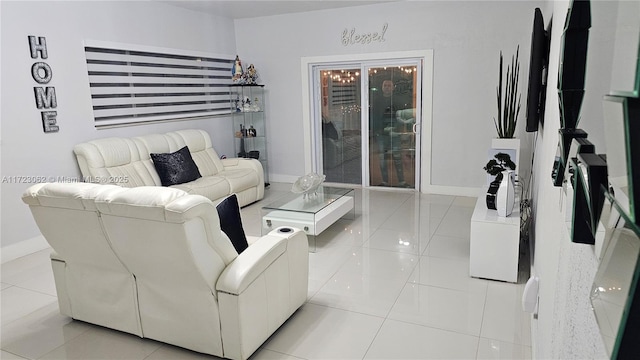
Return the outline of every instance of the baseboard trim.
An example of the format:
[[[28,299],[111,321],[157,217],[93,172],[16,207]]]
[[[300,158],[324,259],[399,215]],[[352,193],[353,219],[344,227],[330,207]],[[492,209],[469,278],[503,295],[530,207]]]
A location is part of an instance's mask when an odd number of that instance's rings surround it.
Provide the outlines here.
[[[474,197],[478,197],[482,190],[481,188],[462,187],[458,187],[435,185],[429,185],[425,192],[425,193],[443,195],[461,196]]]
[[[299,176],[295,176],[280,174],[269,174],[269,180],[270,182],[283,183],[294,183],[298,180]]]
[[[6,262],[22,257],[50,247],[45,238],[41,235],[10,245],[4,246],[0,249],[0,261],[3,265]]]
[[[474,197],[478,197],[479,194],[481,194],[482,189],[478,187],[457,187],[453,186],[431,185],[427,185],[427,189],[423,189],[423,193],[443,195],[461,196]],[[270,174],[269,177],[271,182],[280,183],[295,183],[299,177],[295,176],[280,174]],[[358,184],[357,187],[361,187]]]

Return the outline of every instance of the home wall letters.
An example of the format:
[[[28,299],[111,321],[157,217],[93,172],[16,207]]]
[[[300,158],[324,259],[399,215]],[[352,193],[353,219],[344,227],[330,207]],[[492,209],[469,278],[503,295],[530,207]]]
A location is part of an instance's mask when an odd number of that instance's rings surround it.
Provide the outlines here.
[[[42,87],[35,86],[34,93],[37,109],[53,109],[57,108],[57,101],[55,89],[53,86]],[[52,69],[46,62],[38,61],[33,64],[31,68],[31,77],[39,84],[44,85],[49,83],[52,78]],[[48,59],[48,54],[45,37],[28,36],[30,51],[31,59]],[[41,111],[42,126],[45,133],[59,131],[59,127],[57,124],[57,111],[51,110]]]

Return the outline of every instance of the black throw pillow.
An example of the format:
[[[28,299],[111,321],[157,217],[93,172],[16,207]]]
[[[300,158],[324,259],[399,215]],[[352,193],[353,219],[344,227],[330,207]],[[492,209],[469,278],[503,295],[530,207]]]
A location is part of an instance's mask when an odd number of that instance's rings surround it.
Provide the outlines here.
[[[236,194],[232,194],[223,200],[217,205],[217,209],[220,221],[221,229],[229,238],[238,254],[242,253],[248,246],[248,243],[242,225],[240,211]]]
[[[339,135],[333,122],[329,121],[330,122],[324,123],[322,124],[323,128],[322,126],[323,137],[329,138],[334,140],[338,140],[339,139]]]
[[[151,153],[150,156],[153,161],[156,170],[161,180],[162,186],[167,186],[185,183],[195,180],[201,177],[201,175],[193,159],[187,146],[186,146],[173,153]]]

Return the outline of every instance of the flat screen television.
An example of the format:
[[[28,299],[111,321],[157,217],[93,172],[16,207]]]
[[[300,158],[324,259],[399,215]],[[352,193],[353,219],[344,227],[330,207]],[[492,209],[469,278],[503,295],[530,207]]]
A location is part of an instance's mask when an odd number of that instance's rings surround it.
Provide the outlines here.
[[[528,88],[526,115],[526,132],[534,132],[538,130],[538,124],[543,122],[546,91],[546,81],[548,61],[549,45],[549,41],[548,32],[545,30],[543,17],[540,9],[536,8],[534,12],[534,16],[531,45]]]
[[[560,111],[560,119],[561,127],[569,129],[576,128],[579,122],[581,105],[584,97],[584,89],[589,30],[591,23],[590,0],[573,0],[568,10],[561,41],[561,50],[558,74],[558,91]]]

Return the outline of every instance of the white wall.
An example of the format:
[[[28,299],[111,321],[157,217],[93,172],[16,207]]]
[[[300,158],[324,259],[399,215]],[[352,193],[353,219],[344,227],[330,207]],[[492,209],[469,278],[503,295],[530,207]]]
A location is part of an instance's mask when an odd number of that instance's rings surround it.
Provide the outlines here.
[[[589,293],[598,264],[593,246],[571,243],[560,205],[564,200],[560,189],[551,184],[551,171],[556,151],[560,122],[557,91],[557,83],[562,31],[569,3],[565,0],[547,3],[542,11],[546,23],[553,22],[545,118],[544,126],[539,129],[536,146],[533,187],[535,253],[534,258],[533,273],[540,278],[539,317],[532,323],[533,351],[536,358],[545,359],[590,359],[607,358],[604,347],[589,301]],[[588,139],[595,145],[597,153],[605,153],[601,98],[608,93],[611,73],[616,6],[614,2],[591,1],[592,20],[587,57],[585,93],[579,126],[589,134]]]
[[[102,130],[94,128],[83,46],[83,40],[88,39],[231,55],[235,55],[235,40],[232,20],[203,14],[152,1],[74,1],[60,2],[2,1],[1,36],[2,44],[1,93],[2,145],[1,172],[3,176],[61,176],[76,177],[80,175],[72,150],[74,144],[92,139],[114,136],[131,136],[189,128],[202,128],[211,134],[216,149],[221,155],[233,150],[230,120],[224,117]],[[46,36],[49,58],[45,61],[52,67],[53,77],[50,83],[56,89],[59,133],[43,133],[39,112],[35,105],[33,90],[35,83],[30,74],[30,68],[34,61],[30,56],[28,35]],[[22,193],[30,184],[2,183],[2,248],[40,235],[27,207],[20,199]]]
[[[2,131],[1,133],[2,125],[2,121],[0,120],[0,179],[2,178],[3,174],[1,163],[2,159]],[[2,188],[0,185],[0,227],[2,224],[2,205],[1,207],[2,201]],[[2,69],[2,49],[0,46],[0,69]],[[0,19],[2,19],[2,7],[0,3]],[[0,85],[0,100],[2,97],[2,88]],[[0,230],[0,246],[2,243],[2,235]],[[2,29],[0,25],[0,40],[2,35]],[[0,103],[0,109],[2,106],[0,101]],[[0,118],[1,120],[1,112],[0,114]]]
[[[542,1],[467,1],[409,1],[250,19],[236,20],[236,35],[238,52],[245,62],[255,64],[268,91],[269,105],[267,111],[270,139],[268,146],[272,179],[294,178],[304,174],[301,81],[300,66],[302,57],[373,53],[429,49],[434,49],[433,121],[432,128],[432,185],[463,188],[482,188],[486,181],[486,174],[482,168],[487,163],[487,154],[492,138],[496,136],[493,119],[497,111],[495,94],[498,78],[498,65],[500,49],[509,59],[520,43],[522,107],[519,129],[523,137],[523,157],[530,148],[530,135],[524,136],[524,117],[531,31],[534,9]],[[341,40],[342,30],[355,28],[357,33],[379,32],[384,23],[388,24],[384,42],[343,46]],[[532,160],[524,158],[519,161],[525,174]],[[289,137],[287,142],[273,140],[285,133]]]
[[[540,315],[534,323],[534,352],[537,358],[604,358],[603,347],[584,292],[589,286],[597,265],[590,246],[570,244],[559,207],[560,191],[551,185],[550,174],[558,140],[559,116],[556,86],[561,32],[568,5],[567,1],[547,2],[408,2],[242,20],[232,21],[151,2],[22,2],[0,1],[1,31],[1,158],[0,175],[78,176],[79,172],[71,151],[73,144],[90,139],[111,136],[129,136],[198,126],[209,131],[220,153],[231,151],[230,126],[226,117],[97,131],[93,127],[82,40],[89,39],[229,54],[239,53],[246,63],[255,63],[267,88],[270,163],[272,178],[296,177],[303,173],[300,79],[300,57],[434,49],[434,84],[432,184],[462,187],[482,187],[485,179],[482,169],[494,130],[492,120],[496,111],[494,93],[497,82],[497,62],[500,49],[509,57],[519,43],[521,47],[521,90],[525,93],[533,9],[540,5],[547,23],[554,17],[545,123],[538,133],[534,165],[535,253],[534,273],[540,277]],[[612,41],[606,25],[615,23],[608,2],[592,1],[593,20],[587,66],[587,89],[580,127],[586,130],[599,152],[604,152],[600,97],[607,91]],[[27,35],[47,36],[50,63],[54,73],[52,83],[58,95],[59,133],[44,134],[33,98],[33,81],[28,71],[33,61],[29,56]],[[37,236],[38,231],[20,197],[29,184],[2,184],[1,229],[3,248]],[[358,32],[378,31],[385,21],[388,25],[385,43],[343,47],[340,41],[342,29],[355,27]],[[524,143],[523,153],[534,135],[524,133],[523,113],[519,127]],[[527,158],[521,158],[522,167],[527,166]]]

